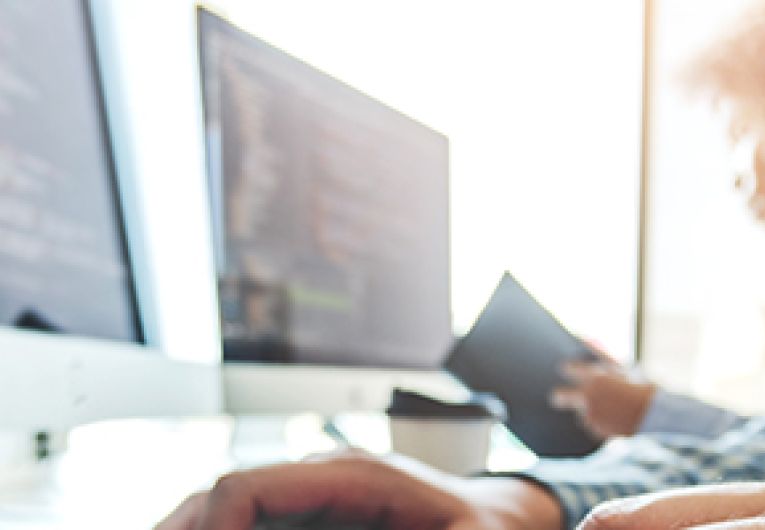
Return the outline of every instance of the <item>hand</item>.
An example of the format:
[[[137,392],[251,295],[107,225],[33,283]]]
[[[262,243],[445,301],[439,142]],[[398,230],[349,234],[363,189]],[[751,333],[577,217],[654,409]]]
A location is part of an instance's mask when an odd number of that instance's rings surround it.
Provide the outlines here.
[[[465,479],[449,476],[419,464],[414,469],[418,476],[372,457],[355,453],[348,456],[330,457],[297,464],[286,464],[229,474],[220,479],[212,490],[192,496],[157,526],[154,530],[250,530],[255,522],[264,517],[277,518],[301,514],[319,514],[323,523],[367,524],[382,529],[511,530],[559,530],[561,523],[560,509],[549,493],[534,484],[515,479]]]
[[[555,388],[551,396],[551,403],[555,408],[574,411],[589,430],[598,437],[605,439],[614,436],[628,436],[636,433],[657,389],[656,385],[631,376],[626,370],[603,352],[599,352],[602,358],[600,362],[582,361],[571,361],[562,366],[563,375],[571,382],[571,386]]]
[[[667,492],[636,497],[607,503],[595,509],[577,529],[581,530],[667,530],[680,528],[690,530],[765,530],[765,483],[686,488]]]

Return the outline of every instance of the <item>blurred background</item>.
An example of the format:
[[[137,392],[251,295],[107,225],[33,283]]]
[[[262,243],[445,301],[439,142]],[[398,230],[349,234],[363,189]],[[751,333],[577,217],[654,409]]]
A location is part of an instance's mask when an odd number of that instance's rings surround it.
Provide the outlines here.
[[[574,331],[599,340],[620,359],[630,359],[634,353],[635,287],[637,250],[641,112],[642,2],[632,1],[616,6],[606,1],[590,1],[574,6],[562,1],[520,2],[480,1],[469,6],[459,2],[406,2],[366,3],[333,0],[319,4],[307,1],[266,2],[224,1],[208,3],[221,14],[274,45],[448,135],[451,149],[451,232],[453,323],[458,334],[467,331],[504,270],[509,269]],[[189,82],[196,61],[194,21],[187,2],[137,2],[114,3],[112,23],[124,62],[124,91],[129,97],[139,151],[166,156],[197,140],[178,135],[201,136],[200,129],[168,130],[157,124],[158,116],[170,126],[188,112],[197,87]],[[162,92],[156,92],[156,79],[162,79]]]
[[[450,2],[439,1],[363,3],[342,0],[259,2],[219,0],[207,4],[248,31],[448,135],[451,146],[451,231],[453,326],[457,334],[468,330],[502,271],[508,268],[574,332],[596,340],[620,360],[632,360],[636,354],[638,288],[643,287],[642,356],[649,375],[669,387],[690,392],[739,409],[753,406],[763,365],[763,284],[757,277],[765,250],[760,232],[731,186],[736,163],[725,135],[724,117],[684,94],[677,79],[678,70],[747,4],[743,1],[656,0],[652,2],[589,0],[574,4],[563,0]],[[197,127],[175,128],[196,106],[194,22],[189,3],[181,0],[162,4],[140,1],[112,3],[110,12],[135,138],[146,164],[160,166],[160,157],[182,151],[202,134]],[[638,285],[641,176],[646,189],[643,283]],[[647,49],[646,113],[643,117],[643,47]],[[644,42],[644,8],[649,11],[648,41]],[[641,149],[642,127],[646,129],[645,158]],[[173,319],[185,319],[174,307]]]
[[[149,526],[193,486],[203,487],[223,469],[302,457],[350,441],[380,454],[390,450],[384,407],[392,386],[425,386],[434,393],[458,386],[440,370],[453,340],[469,331],[504,271],[509,271],[574,334],[589,339],[626,364],[636,363],[657,383],[745,413],[765,413],[765,228],[755,222],[733,185],[737,174],[752,170],[752,145],[729,141],[725,109],[689,94],[679,78],[684,67],[745,9],[750,0],[472,0],[367,0],[100,0],[59,2],[0,0],[0,45],[0,110],[0,427],[0,468],[41,459],[59,437],[70,446],[61,481],[41,479],[42,489],[0,488],[0,522],[49,501],[64,492],[56,507],[90,518],[95,503],[102,514],[118,512],[121,500],[142,491],[151,508],[122,527]],[[302,323],[341,343],[359,330],[416,331],[399,342],[391,339],[371,355],[363,347],[344,358],[289,358],[287,364],[235,361],[220,340],[236,325],[273,308],[242,304],[226,322],[227,300],[246,300],[220,266],[229,241],[219,244],[221,195],[236,205],[238,189],[215,188],[214,146],[226,132],[242,177],[259,165],[248,157],[253,136],[286,159],[305,144],[335,156],[359,134],[362,150],[339,158],[337,209],[363,215],[379,197],[343,202],[348,191],[383,189],[394,236],[411,236],[413,221],[434,213],[434,237],[410,237],[405,259],[335,265],[321,242],[297,250],[297,279],[316,290],[257,285],[256,265],[246,295],[310,306]],[[309,81],[266,95],[283,103],[306,87],[329,87],[314,101],[317,118],[274,105],[273,128],[261,136],[236,129],[273,111],[248,106],[248,98],[290,69]],[[415,175],[443,192],[449,161],[449,194],[401,193],[402,179],[352,187],[392,159],[399,179]],[[506,431],[494,431],[493,469],[519,469],[535,461]],[[322,156],[315,171],[266,172],[268,178],[321,202]],[[377,258],[399,243],[384,227],[359,246]],[[37,301],[84,328],[57,326],[27,308]],[[235,104],[225,129],[219,87],[233,79]],[[410,172],[400,147],[437,146]],[[123,494],[107,497],[103,490],[117,459]],[[73,191],[64,177],[78,171],[99,185]],[[256,173],[239,206],[257,204],[261,176]],[[67,256],[81,283],[67,280],[53,259]],[[224,46],[238,62],[239,71],[216,70]],[[74,232],[49,221],[57,208],[72,216]],[[76,253],[109,249],[100,269]],[[146,465],[167,481],[146,486]],[[277,201],[276,227],[293,212]],[[115,297],[96,290],[94,269]],[[299,276],[315,262],[327,267],[314,275]],[[30,240],[39,253],[18,252]],[[327,125],[300,136],[301,126]],[[107,334],[100,319],[119,326]],[[32,187],[13,187],[31,175]],[[98,231],[103,249],[88,238]],[[86,175],[78,160],[93,163]]]

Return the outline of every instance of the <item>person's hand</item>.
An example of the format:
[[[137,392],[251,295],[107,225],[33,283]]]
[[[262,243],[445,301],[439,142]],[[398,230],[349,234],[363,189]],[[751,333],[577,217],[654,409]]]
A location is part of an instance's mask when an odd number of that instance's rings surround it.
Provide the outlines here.
[[[572,410],[577,414],[584,425],[599,438],[606,439],[613,436],[626,436],[635,434],[639,427],[657,389],[656,385],[640,379],[627,372],[622,366],[602,352],[598,352],[602,358],[598,361],[571,361],[562,366],[561,371],[571,385],[554,389],[550,399],[553,406],[561,410]]]
[[[677,529],[698,530],[765,530],[765,483],[704,487],[695,487],[613,501],[594,509],[577,530],[673,530]]]
[[[558,530],[560,526],[560,509],[549,493],[534,484],[515,479],[465,479],[449,476],[421,465],[411,473],[370,456],[354,453],[349,456],[321,458],[301,463],[280,465],[229,474],[220,479],[212,490],[192,496],[157,526],[154,530],[250,530],[258,520],[308,514],[321,523],[358,524],[383,529],[504,530]]]

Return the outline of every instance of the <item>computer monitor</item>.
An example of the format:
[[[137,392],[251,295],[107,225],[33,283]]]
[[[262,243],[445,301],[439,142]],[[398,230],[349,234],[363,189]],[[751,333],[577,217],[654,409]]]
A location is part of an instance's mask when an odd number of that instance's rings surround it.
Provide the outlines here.
[[[307,369],[305,365],[393,368],[403,370],[437,370],[452,341],[449,285],[449,150],[447,137],[253,36],[208,10],[198,8],[198,16],[207,155],[224,358],[229,374],[227,390],[231,396],[233,386],[256,387],[254,381],[238,377],[247,366],[233,367],[234,362],[304,365],[305,388],[318,384],[324,369]],[[277,372],[261,367],[258,371],[273,379]],[[333,377],[327,374],[326,386],[331,388]]]
[[[61,429],[103,418],[214,413],[220,410],[219,374],[213,350],[202,363],[173,361],[160,340],[152,314],[156,296],[144,271],[151,270],[151,262],[136,257],[145,255],[145,235],[136,221],[126,228],[122,218],[133,219],[138,205],[119,198],[136,195],[132,175],[116,176],[88,5],[78,0],[30,0],[22,2],[0,2],[0,187],[0,431],[32,429]],[[186,304],[198,300],[192,286]]]

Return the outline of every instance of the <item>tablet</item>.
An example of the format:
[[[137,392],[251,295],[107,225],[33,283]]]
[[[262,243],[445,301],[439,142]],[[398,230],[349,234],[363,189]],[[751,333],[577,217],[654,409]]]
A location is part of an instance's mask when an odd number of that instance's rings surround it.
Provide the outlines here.
[[[558,371],[562,361],[580,358],[594,359],[595,354],[587,345],[568,331],[509,274],[505,273],[490,299],[470,331],[455,346],[445,361],[445,368],[474,391],[495,393],[507,406],[507,427],[537,455],[548,457],[579,456],[589,454],[601,444],[578,421],[574,413],[555,410],[549,405],[549,395],[553,388],[566,383]]]

